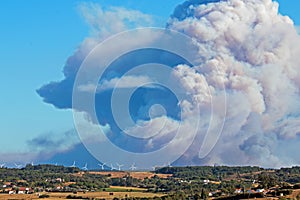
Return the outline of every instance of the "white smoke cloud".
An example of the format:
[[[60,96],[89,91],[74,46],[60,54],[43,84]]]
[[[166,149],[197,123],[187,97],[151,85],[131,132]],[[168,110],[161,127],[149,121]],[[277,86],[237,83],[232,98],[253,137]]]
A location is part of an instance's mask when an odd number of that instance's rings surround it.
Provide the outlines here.
[[[96,88],[98,92],[102,92],[103,91],[112,89],[117,88],[136,88],[148,83],[152,83],[154,82],[150,77],[144,76],[123,76],[120,78],[114,78],[110,80],[105,80],[101,83],[98,85],[88,84],[79,86],[78,89],[79,90],[83,92],[94,92]]]
[[[104,10],[99,4],[91,3],[83,3],[79,5],[79,9],[83,17],[88,25],[90,26],[92,34],[98,37],[107,38],[112,34],[121,32],[132,28],[136,28],[145,26],[145,24],[152,25],[154,23],[152,15],[148,15],[136,10],[131,10],[120,7],[110,7]]]
[[[191,15],[183,19],[174,16],[169,22],[168,27],[183,32],[195,39],[199,48],[199,59],[204,63],[193,68],[206,79],[209,87],[214,91],[218,90],[222,84],[225,84],[228,98],[226,123],[220,140],[206,162],[211,163],[218,162],[224,164],[253,164],[265,166],[277,166],[282,164],[280,155],[276,153],[281,147],[277,146],[281,140],[289,140],[298,138],[300,98],[299,91],[299,76],[300,68],[298,55],[300,55],[300,38],[291,19],[278,13],[278,3],[270,0],[230,0],[198,5],[189,5],[185,11]],[[299,164],[297,160],[290,159],[288,164]],[[204,85],[199,83],[195,88],[200,88]],[[196,81],[196,77],[188,77]],[[256,126],[257,132],[252,131]],[[254,113],[258,117],[252,117]],[[251,122],[255,119],[256,123]],[[203,94],[199,96],[206,97]]]
[[[209,104],[211,100],[211,93],[210,89],[214,89],[208,87],[208,84],[205,77],[201,74],[196,72],[196,70],[186,65],[179,65],[174,69],[173,74],[180,83],[183,89],[187,94],[192,96],[192,101],[196,104]]]
[[[79,11],[86,22],[89,26],[91,31],[90,36],[85,38],[76,51],[73,56],[69,58],[64,69],[64,73],[66,77],[76,76],[75,75],[78,69],[85,58],[92,50],[97,45],[113,35],[121,32],[126,31],[132,28],[140,28],[146,26],[154,26],[153,16],[145,14],[139,11],[135,10],[131,10],[121,7],[108,7],[107,9],[103,9],[99,4],[91,3],[83,3],[78,6]],[[148,36],[143,38],[135,38],[135,42],[139,43],[139,40],[148,40],[149,38]],[[131,42],[133,41],[124,39],[124,44],[119,44],[119,48],[126,46],[126,42]]]
[[[155,82],[150,78],[146,76],[123,76],[120,78],[114,78],[108,81],[106,80],[102,83],[100,85],[99,90],[104,90],[116,88],[135,88],[147,83]]]
[[[285,165],[300,164],[300,160],[292,152],[300,144],[299,137],[300,96],[299,92],[300,80],[300,67],[299,63],[300,47],[300,38],[291,19],[278,13],[278,3],[270,0],[229,0],[225,1],[209,0],[207,4],[202,1],[187,1],[178,8],[169,20],[167,27],[186,34],[193,38],[198,49],[198,53],[190,52],[199,64],[193,67],[187,66],[185,62],[175,66],[173,71],[168,78],[176,85],[184,98],[179,102],[174,102],[170,96],[146,91],[144,96],[135,101],[137,125],[128,127],[125,131],[134,136],[152,137],[154,133],[161,133],[149,140],[147,144],[139,148],[151,149],[168,143],[175,134],[176,127],[181,126],[181,131],[178,137],[172,142],[169,154],[173,155],[180,147],[187,145],[194,139],[191,133],[194,127],[198,126],[198,134],[194,143],[176,163],[184,165],[189,164],[202,164],[257,165],[268,167],[275,167]],[[137,11],[130,11],[119,8],[111,8],[107,12],[95,4],[83,4],[81,8],[83,15],[92,28],[93,35],[85,40],[65,68],[66,81],[72,82],[82,61],[90,50],[100,41],[112,34],[123,31],[133,26],[138,27],[145,23],[151,24],[150,17]],[[115,88],[118,81],[124,88],[139,86],[143,83],[153,81],[146,76],[125,76],[121,78],[123,71],[115,68],[114,76],[97,85],[83,85],[76,89],[83,91],[95,91],[97,87],[102,91]],[[107,109],[111,104],[110,99],[103,95],[101,100],[100,117],[101,124],[107,126],[114,142],[127,143],[112,120],[111,110]],[[60,91],[60,86],[65,90],[63,81],[45,87],[40,90],[40,94],[45,97],[47,102],[52,103],[58,107],[71,108],[71,104],[59,92],[55,93],[52,87]],[[112,49],[107,49],[107,55],[111,54],[115,51],[129,46],[138,47],[140,43],[154,44],[156,39],[150,34],[143,37],[122,38]],[[150,121],[146,116],[155,99],[172,111],[173,116],[165,116],[159,115]],[[210,142],[211,137],[219,137],[218,128],[223,126],[224,111],[226,108],[226,115],[225,124],[218,142],[209,154],[203,158],[199,152],[202,142],[214,144]],[[227,102],[224,106],[222,92],[225,87],[227,94]],[[281,144],[293,143],[292,147],[283,149]],[[95,69],[89,68],[86,74],[94,74]],[[205,135],[209,128],[210,136],[207,141]],[[200,123],[195,122],[199,116],[201,120]],[[178,117],[176,108],[181,111]],[[148,57],[137,57],[142,60]],[[60,103],[65,101],[68,103],[61,105]],[[128,148],[138,148],[132,145]]]
[[[78,8],[83,18],[90,27],[91,36],[86,38],[78,50],[76,57],[84,57],[100,42],[113,35],[133,28],[138,28],[143,27],[146,25],[150,26],[154,25],[153,16],[145,14],[139,11],[135,10],[131,10],[121,7],[108,7],[107,9],[103,9],[99,4],[91,3],[83,3],[78,6]]]

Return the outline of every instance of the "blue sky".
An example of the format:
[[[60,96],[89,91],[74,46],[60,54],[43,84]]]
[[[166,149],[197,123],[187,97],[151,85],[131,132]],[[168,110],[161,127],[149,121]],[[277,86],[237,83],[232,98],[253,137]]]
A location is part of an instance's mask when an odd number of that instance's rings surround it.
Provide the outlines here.
[[[40,134],[63,132],[73,128],[73,120],[71,111],[62,111],[42,102],[41,98],[37,95],[36,90],[42,85],[52,80],[59,80],[63,78],[62,70],[67,59],[75,50],[85,37],[89,36],[89,28],[80,14],[78,7],[82,2],[94,2],[100,4],[103,8],[111,6],[120,6],[132,9],[136,9],[158,17],[158,25],[164,26],[164,23],[177,4],[182,1],[167,0],[162,3],[158,0],[152,1],[150,6],[147,0],[137,1],[133,0],[129,1],[110,0],[94,1],[83,1],[63,0],[45,1],[31,0],[27,1],[15,0],[6,0],[1,1],[0,12],[0,22],[2,29],[0,33],[1,53],[0,65],[1,69],[0,77],[2,83],[0,87],[3,94],[0,100],[0,108],[2,112],[0,119],[0,131],[1,137],[0,144],[2,152],[13,151],[23,151],[26,147],[26,141]]]
[[[179,0],[130,0],[102,0],[94,1],[54,0],[41,1],[37,0],[2,0],[0,3],[0,22],[1,26],[0,37],[0,81],[1,79],[0,89],[2,93],[0,100],[0,108],[1,112],[0,119],[0,153],[13,152],[21,152],[26,150],[28,140],[42,134],[49,134],[65,132],[73,128],[73,120],[71,111],[65,111],[56,109],[51,105],[45,104],[37,94],[36,89],[48,82],[54,80],[59,80],[63,78],[62,70],[67,58],[72,54],[85,37],[89,35],[89,28],[82,17],[79,13],[78,6],[83,2],[94,2],[100,4],[104,9],[111,6],[119,6],[140,11],[155,16],[157,26],[163,26],[169,16],[177,5],[183,1]],[[293,19],[296,25],[300,25],[300,0],[279,0],[281,13],[288,15]]]
[[[296,25],[300,25],[300,15],[299,10],[300,6],[300,2],[296,0],[278,0],[278,1],[280,5],[279,9],[282,14],[290,16],[294,21]]]

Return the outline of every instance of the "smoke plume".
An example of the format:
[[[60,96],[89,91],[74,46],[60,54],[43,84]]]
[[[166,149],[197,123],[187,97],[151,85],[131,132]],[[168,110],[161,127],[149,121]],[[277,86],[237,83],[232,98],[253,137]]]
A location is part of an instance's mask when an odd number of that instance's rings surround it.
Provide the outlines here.
[[[138,51],[117,59],[112,65],[112,71],[105,74],[104,79],[100,81],[96,96],[98,121],[104,126],[109,125],[109,138],[116,144],[129,151],[146,152],[160,147],[174,137],[173,132],[176,127],[181,125],[187,134],[194,122],[195,108],[199,107],[201,111],[201,121],[198,135],[193,143],[185,153],[174,163],[180,165],[188,165],[197,164],[258,165],[268,167],[274,167],[300,164],[300,157],[294,155],[293,151],[300,145],[300,95],[299,91],[300,83],[300,67],[299,63],[300,47],[300,38],[292,21],[289,17],[280,15],[278,11],[278,3],[270,0],[190,0],[178,6],[167,23],[167,29],[175,30],[190,36],[196,44],[197,52],[193,55],[198,65],[192,66],[183,59],[168,53],[154,50]],[[143,132],[148,136],[159,129],[164,121],[165,128],[159,136],[151,139],[138,141],[134,138],[125,137],[113,118],[110,106],[111,90],[120,78],[129,70],[134,67],[148,62],[153,57],[157,57],[157,63],[162,63],[174,68],[170,77],[174,83],[179,83],[181,91],[185,92],[186,100],[179,102],[173,94],[165,88],[160,88],[154,85],[139,88],[135,93],[130,106],[131,116],[137,124],[143,124],[148,128],[144,130],[138,126],[131,126],[126,130],[133,134]],[[59,82],[53,82],[44,86],[38,90],[39,95],[44,98],[45,102],[50,103],[59,108],[72,108],[72,92],[75,76],[83,60],[88,53],[103,37],[96,34],[86,39],[74,55],[69,58],[64,69],[65,79]],[[199,156],[200,145],[204,139],[203,129],[207,129],[211,114],[216,116],[211,126],[213,132],[222,122],[224,106],[218,103],[224,86],[226,91],[226,116],[224,126],[216,144],[210,153],[204,157]],[[151,79],[147,74],[138,74],[138,76],[124,76],[124,90],[128,87],[133,87]],[[191,137],[188,133],[183,139],[174,143],[174,152],[177,144],[184,143]],[[121,29],[126,29],[124,18],[118,18]],[[107,36],[107,29],[99,27],[96,22],[100,34]],[[135,22],[130,12],[120,10],[131,20]],[[211,101],[215,107],[214,114],[209,111]],[[77,89],[89,91],[89,84]],[[162,105],[165,110],[152,106],[157,104]],[[154,118],[150,124],[148,110]],[[138,18],[149,21],[142,13]],[[137,43],[146,38],[135,38]],[[100,17],[104,17],[102,9]],[[89,16],[94,21],[98,20],[93,17]],[[124,44],[118,44],[121,49]]]

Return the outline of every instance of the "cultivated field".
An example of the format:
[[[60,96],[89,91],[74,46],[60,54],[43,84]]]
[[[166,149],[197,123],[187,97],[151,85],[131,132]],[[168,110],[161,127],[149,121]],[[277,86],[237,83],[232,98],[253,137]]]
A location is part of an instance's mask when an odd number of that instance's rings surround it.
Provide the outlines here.
[[[87,193],[80,192],[76,193],[78,194],[68,193],[39,193],[41,194],[45,194],[49,195],[49,198],[44,198],[42,199],[49,200],[56,200],[67,199],[65,198],[69,195],[74,196],[80,196],[84,198],[88,197],[89,198],[95,198],[102,199],[111,200],[116,197],[118,198],[133,197],[158,197],[163,196],[163,194],[155,193],[147,193],[142,191],[138,192],[111,192],[105,191],[107,192],[85,192]],[[14,194],[10,195],[8,194],[0,194],[0,199],[10,200],[33,199],[39,199],[38,195],[36,194],[24,195],[26,194]],[[121,187],[117,188],[115,187],[111,189],[120,190],[129,190],[127,191],[134,190],[132,191],[142,190],[139,188],[135,188],[131,187],[125,188],[127,187]]]
[[[125,176],[129,176],[129,175],[134,178],[142,180],[145,178],[150,178],[156,175],[157,176],[160,178],[167,178],[173,175],[171,174],[158,174],[150,172],[134,172],[112,171],[101,171],[99,172],[91,171],[87,173],[93,174],[106,175],[110,175],[112,179],[113,178],[123,178]]]

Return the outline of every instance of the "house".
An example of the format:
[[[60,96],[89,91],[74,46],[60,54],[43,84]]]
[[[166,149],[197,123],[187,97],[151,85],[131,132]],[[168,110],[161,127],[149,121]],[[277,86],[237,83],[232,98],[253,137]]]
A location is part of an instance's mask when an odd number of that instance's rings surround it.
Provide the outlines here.
[[[13,194],[14,191],[13,190],[10,186],[9,188],[5,188],[4,191],[4,193]]]
[[[258,193],[262,193],[266,191],[263,189],[257,189],[256,192]]]
[[[20,187],[18,191],[18,194],[25,194],[26,192],[26,188],[24,187]]]
[[[248,191],[247,189],[247,193],[252,194],[257,193],[253,190],[249,189]]]
[[[20,187],[18,191],[18,194],[28,194],[31,192],[29,191],[33,191],[29,188],[23,187]]]
[[[64,179],[60,178],[56,178],[55,182],[56,181],[57,182],[61,182],[59,183],[64,182]]]
[[[239,188],[236,188],[235,192],[233,193],[238,194],[239,194],[243,193],[243,189]]]
[[[56,186],[56,190],[62,190],[64,188],[61,186]]]
[[[211,181],[209,180],[203,180],[204,185],[205,184],[207,184]]]
[[[11,190],[7,192],[9,193],[7,194],[15,194],[15,191]]]

